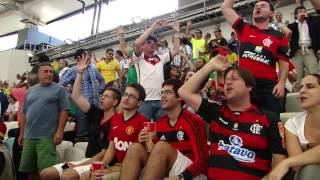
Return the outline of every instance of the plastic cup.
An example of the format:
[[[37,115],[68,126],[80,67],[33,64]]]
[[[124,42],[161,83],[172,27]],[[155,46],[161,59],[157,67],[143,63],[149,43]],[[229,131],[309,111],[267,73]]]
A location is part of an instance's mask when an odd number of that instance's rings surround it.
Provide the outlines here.
[[[148,135],[147,133],[148,138],[146,142],[146,146],[147,152],[151,152],[153,148],[154,144],[153,139],[156,133],[156,123],[154,122],[145,122],[144,124],[144,128],[147,129],[148,133]]]
[[[97,170],[101,170],[102,168],[102,162],[100,161],[95,161],[93,162],[92,163],[92,172],[96,171]]]

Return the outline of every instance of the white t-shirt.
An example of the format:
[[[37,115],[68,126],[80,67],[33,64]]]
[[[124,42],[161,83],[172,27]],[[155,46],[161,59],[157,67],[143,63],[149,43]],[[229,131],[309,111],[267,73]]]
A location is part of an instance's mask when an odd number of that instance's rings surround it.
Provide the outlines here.
[[[14,112],[14,113],[18,112],[18,108],[19,104],[18,101],[14,104],[9,103],[7,110],[7,112]]]
[[[137,57],[134,53],[133,58],[137,72],[139,82],[144,88],[146,92],[146,101],[149,100],[160,100],[160,92],[162,88],[162,83],[164,82],[163,69],[163,65],[168,62],[170,61],[170,53],[168,52],[162,55],[158,55],[160,59],[160,61],[154,65],[148,62],[144,59],[144,55],[143,51],[139,57]]]
[[[301,112],[303,113],[300,113],[295,117],[288,120],[285,124],[285,128],[293,134],[297,136],[301,145],[303,149],[306,149],[306,147],[309,143],[309,142],[305,137],[304,129],[305,125],[306,116],[306,112]]]

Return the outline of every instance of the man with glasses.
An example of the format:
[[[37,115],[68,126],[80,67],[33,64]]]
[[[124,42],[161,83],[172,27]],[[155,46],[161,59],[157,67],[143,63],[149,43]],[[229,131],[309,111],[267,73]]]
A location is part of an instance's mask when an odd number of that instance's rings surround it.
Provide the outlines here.
[[[210,124],[211,129],[209,138],[211,143],[208,172],[208,179],[223,180],[231,180],[235,179],[246,180],[253,180],[260,179],[269,172],[271,168],[285,158],[286,151],[283,147],[283,140],[280,135],[279,130],[279,119],[275,118],[274,114],[261,110],[251,103],[252,98],[255,90],[255,81],[253,75],[247,70],[237,67],[230,67],[228,60],[219,55],[210,60],[207,64],[187,81],[179,90],[180,97],[188,104],[205,120]],[[225,71],[225,75],[224,94],[227,102],[221,105],[215,103],[211,103],[206,99],[201,97],[200,91],[204,82],[206,82],[209,75],[213,71]]]
[[[20,134],[18,140],[19,145],[24,147],[23,148],[19,171],[26,173],[28,173],[28,180],[40,179],[39,174],[40,171],[56,163],[56,151],[55,147],[62,142],[65,124],[68,118],[67,109],[69,107],[68,102],[67,95],[63,87],[53,82],[53,66],[49,63],[39,63],[38,75],[39,83],[28,89],[23,105],[20,121]]]
[[[83,94],[86,99],[91,103],[89,104],[93,104],[98,107],[99,105],[99,92],[100,92],[104,89],[105,85],[103,77],[101,75],[96,69],[92,63],[91,62],[88,66],[87,70],[82,74],[83,78],[81,85]],[[77,109],[76,113],[77,127],[77,135],[78,139],[85,138],[89,137],[90,135],[91,126],[85,114],[81,110]],[[78,67],[74,66],[67,71],[65,73],[62,77],[59,82],[60,85],[66,86],[69,84],[74,84],[77,74],[77,68]],[[74,58],[77,63],[80,59],[83,53],[87,54],[86,58],[88,58],[88,62],[90,62],[90,59],[91,55],[89,51],[85,49],[78,49],[74,56]]]
[[[120,63],[115,59],[114,58],[114,50],[109,48],[106,51],[106,57],[103,61],[99,61],[96,65],[97,70],[101,73],[104,78],[105,82],[105,84],[112,83],[117,79],[117,74],[119,78],[121,76]],[[120,81],[123,79],[119,79]]]
[[[72,98],[76,105],[84,112],[85,112],[90,120],[94,125],[87,150],[95,151],[94,148],[99,149],[93,157],[89,159],[84,159],[78,162],[62,163],[56,165],[41,172],[41,177],[44,179],[57,179],[60,177],[63,179],[79,179],[81,175],[90,171],[91,163],[95,161],[102,161],[104,166],[107,165],[113,166],[116,162],[121,163],[122,159],[125,154],[126,150],[125,144],[129,145],[133,142],[137,141],[138,132],[143,128],[143,122],[147,121],[144,117],[137,112],[138,107],[141,105],[145,97],[145,91],[139,84],[133,84],[128,86],[122,98],[119,90],[111,87],[107,88],[100,97],[99,107],[92,104],[83,96],[81,88],[81,83],[83,80],[83,73],[88,70],[89,63],[85,53],[83,54],[77,63],[77,75],[72,94]],[[116,114],[116,108],[120,102],[121,97],[121,104],[124,112],[120,114]],[[119,170],[119,166],[113,169],[115,171]]]
[[[160,179],[177,179],[206,179],[204,175],[207,169],[208,154],[206,132],[204,124],[198,116],[182,108],[182,101],[178,94],[178,90],[183,83],[179,80],[168,79],[162,84],[161,97],[161,105],[167,114],[156,122],[156,138],[159,142],[156,143],[150,153],[147,152],[145,145],[148,137],[146,128],[142,130],[139,135],[139,143],[135,143],[130,146],[122,166],[120,180],[133,180],[141,178],[144,179],[151,179],[155,180]]]
[[[179,31],[179,24],[176,19],[172,26],[175,34],[174,35],[173,49],[169,52],[162,55],[156,55],[157,45],[157,39],[150,35],[157,29],[163,27],[167,27],[168,23],[164,20],[158,20],[153,23],[151,27],[144,32],[134,43],[134,53],[133,60],[135,63],[139,82],[144,88],[146,92],[146,100],[142,106],[139,111],[149,119],[154,121],[160,117],[164,114],[160,104],[160,97],[159,93],[161,89],[161,85],[164,81],[164,64],[170,61],[171,57],[173,57],[179,53],[180,42],[179,39],[180,38]]]

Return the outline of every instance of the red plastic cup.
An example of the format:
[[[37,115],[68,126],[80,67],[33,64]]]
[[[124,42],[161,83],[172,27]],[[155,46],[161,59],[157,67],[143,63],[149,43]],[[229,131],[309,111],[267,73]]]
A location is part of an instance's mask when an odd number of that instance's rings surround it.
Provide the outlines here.
[[[155,130],[155,124],[157,123],[153,122],[144,122],[144,126],[148,131],[149,132],[155,132],[156,128]]]
[[[146,130],[147,128],[148,134],[148,140],[146,142],[146,146],[147,152],[151,152],[153,148],[154,144],[153,139],[155,135],[156,131],[156,126],[155,124],[157,123],[153,122],[144,122],[144,126]]]
[[[92,163],[92,172],[96,171],[97,170],[101,170],[102,168],[102,162],[100,161],[95,161],[93,162]]]

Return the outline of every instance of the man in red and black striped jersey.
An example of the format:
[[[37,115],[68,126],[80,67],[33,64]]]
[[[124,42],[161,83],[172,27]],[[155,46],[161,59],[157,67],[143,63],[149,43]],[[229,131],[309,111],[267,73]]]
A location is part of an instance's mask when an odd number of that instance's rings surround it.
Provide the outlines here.
[[[285,158],[286,152],[282,145],[282,140],[278,128],[279,122],[271,112],[268,113],[261,110],[251,103],[251,97],[253,94],[255,86],[255,81],[253,76],[248,70],[238,67],[228,68],[230,65],[224,57],[218,55],[210,60],[207,64],[184,84],[179,90],[180,97],[196,111],[205,120],[210,123],[211,128],[210,139],[211,143],[208,173],[208,178],[218,180],[257,180],[261,178],[271,170],[271,163],[276,164]],[[206,81],[212,71],[225,71],[225,78],[224,93],[228,104],[220,105],[209,102],[201,97],[199,93],[201,88],[201,84]]]
[[[284,88],[288,73],[288,39],[284,34],[269,27],[268,25],[274,14],[274,9],[271,3],[267,0],[261,0],[256,3],[252,14],[252,18],[254,25],[249,24],[237,14],[233,8],[234,0],[224,0],[222,7],[222,11],[225,18],[232,26],[238,35],[240,45],[239,52],[239,66],[248,70],[253,74],[256,80],[256,95],[253,102],[259,107],[274,112],[278,118],[280,118],[281,102],[279,99],[283,97],[286,89]],[[276,71],[276,63],[279,62],[279,78]]]
[[[208,154],[206,133],[204,123],[200,118],[200,117],[182,108],[182,102],[177,92],[181,85],[181,81],[169,79],[163,83],[161,93],[161,105],[167,114],[156,122],[156,127],[157,137],[160,141],[156,143],[150,154],[148,154],[144,145],[147,139],[146,130],[141,130],[139,137],[139,143],[133,144],[129,149],[123,164],[121,171],[121,179],[123,180],[138,179],[143,167],[144,167],[142,179],[151,179],[155,180],[159,179],[178,179],[206,179],[205,175],[207,170],[208,158]]]

